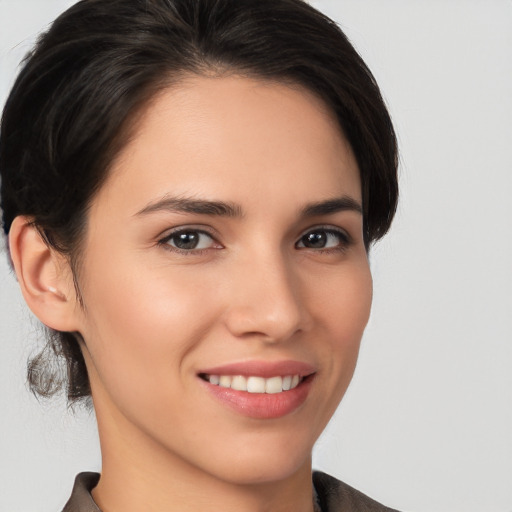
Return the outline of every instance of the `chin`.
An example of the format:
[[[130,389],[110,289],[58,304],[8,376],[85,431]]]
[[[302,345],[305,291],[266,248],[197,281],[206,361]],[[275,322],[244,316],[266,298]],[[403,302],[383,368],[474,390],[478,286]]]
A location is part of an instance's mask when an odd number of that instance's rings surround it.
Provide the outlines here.
[[[239,485],[256,485],[282,481],[303,473],[311,474],[311,461],[312,443],[297,443],[292,440],[288,434],[277,443],[269,440],[247,444],[244,449],[234,448],[231,453],[227,452],[213,461],[216,467],[212,467],[208,472],[217,474],[217,477],[226,482]]]
[[[289,479],[304,472],[311,473],[311,456],[310,454],[302,460],[294,459],[293,460],[281,461],[274,459],[271,453],[267,453],[265,461],[257,461],[253,460],[240,461],[230,468],[227,467],[223,475],[219,475],[224,481],[239,485],[264,485]]]

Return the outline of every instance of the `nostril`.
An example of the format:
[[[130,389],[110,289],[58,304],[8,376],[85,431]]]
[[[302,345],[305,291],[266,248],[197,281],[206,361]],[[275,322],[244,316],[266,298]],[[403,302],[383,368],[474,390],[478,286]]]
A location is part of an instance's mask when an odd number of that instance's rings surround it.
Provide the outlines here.
[[[238,268],[236,274],[231,281],[236,288],[231,290],[230,303],[229,309],[225,313],[225,321],[230,332],[238,338],[251,338],[258,337],[267,342],[272,343],[289,339],[309,325],[307,311],[302,302],[302,296],[297,289],[298,285],[295,278],[291,273],[290,266],[284,261],[276,262],[275,252],[265,256],[260,253],[258,259]]]

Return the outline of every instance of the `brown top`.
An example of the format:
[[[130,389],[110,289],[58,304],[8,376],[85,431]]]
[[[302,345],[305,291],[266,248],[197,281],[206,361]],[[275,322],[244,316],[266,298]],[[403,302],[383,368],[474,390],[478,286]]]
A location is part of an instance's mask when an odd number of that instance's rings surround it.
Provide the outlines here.
[[[318,501],[322,512],[397,512],[396,510],[383,506],[362,493],[342,482],[324,473],[318,471],[313,473],[313,481],[317,496]],[[99,480],[99,473],[80,473],[76,478],[71,497],[65,506],[62,512],[101,512],[92,499],[91,492]]]

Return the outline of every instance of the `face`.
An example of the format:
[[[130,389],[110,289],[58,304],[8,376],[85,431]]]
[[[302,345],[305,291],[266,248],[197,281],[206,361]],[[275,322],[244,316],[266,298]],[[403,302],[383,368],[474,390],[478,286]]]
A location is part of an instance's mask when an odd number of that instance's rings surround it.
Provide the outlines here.
[[[102,438],[167,462],[231,482],[246,483],[281,479],[309,466],[312,447],[338,405],[351,379],[371,302],[371,278],[362,234],[361,195],[358,167],[351,150],[333,118],[321,101],[303,89],[240,77],[218,78],[191,77],[177,88],[161,93],[151,104],[91,206],[80,281],[85,308],[77,313]]]

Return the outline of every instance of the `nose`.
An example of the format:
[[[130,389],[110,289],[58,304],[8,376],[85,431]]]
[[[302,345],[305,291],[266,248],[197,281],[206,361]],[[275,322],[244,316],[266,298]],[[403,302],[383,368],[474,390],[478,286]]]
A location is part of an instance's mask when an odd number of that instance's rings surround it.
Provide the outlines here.
[[[230,282],[230,304],[226,311],[225,322],[229,331],[236,337],[258,337],[268,343],[273,343],[285,341],[291,338],[298,332],[306,329],[310,321],[307,308],[302,298],[299,276],[294,272],[292,267],[282,258],[260,256],[239,265],[235,272],[231,273]]]

